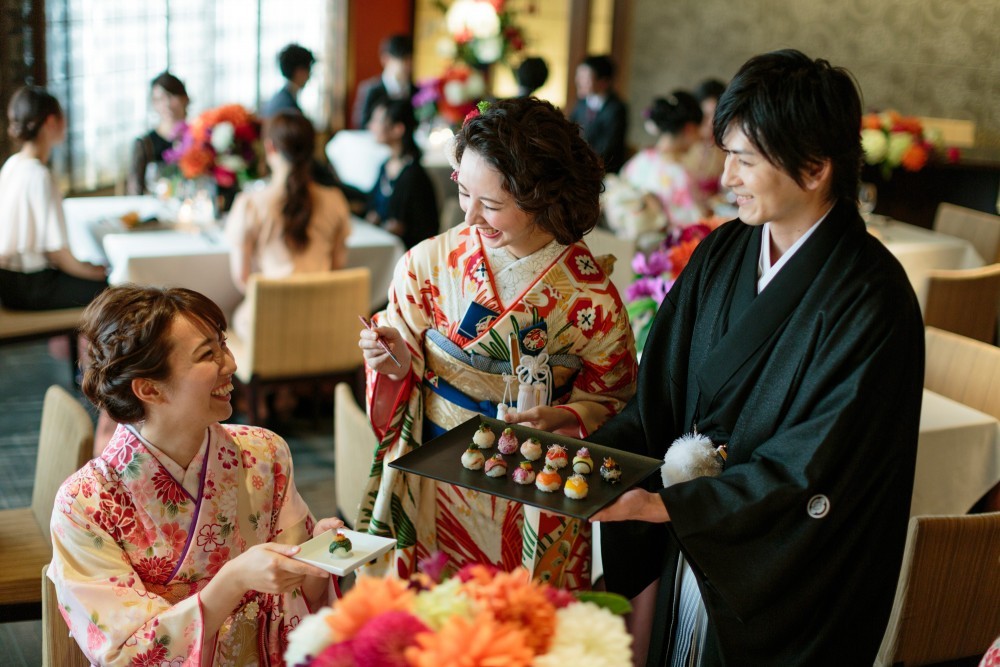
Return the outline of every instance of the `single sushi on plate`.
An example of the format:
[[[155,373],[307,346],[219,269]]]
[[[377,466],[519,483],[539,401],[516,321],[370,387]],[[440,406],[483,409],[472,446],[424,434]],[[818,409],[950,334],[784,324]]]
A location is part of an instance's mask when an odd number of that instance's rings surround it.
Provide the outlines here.
[[[567,452],[565,447],[557,444],[550,445],[546,453],[545,461],[546,465],[559,469],[567,466],[569,461]]]
[[[570,476],[565,482],[564,491],[565,496],[572,499],[583,499],[587,496],[589,488],[587,481],[583,475],[577,473]]]
[[[352,548],[352,544],[349,538],[345,535],[337,532],[328,548],[330,554],[335,557],[346,557],[350,555]]]
[[[493,446],[495,439],[495,435],[489,425],[485,423],[482,423],[474,434],[472,439],[474,444],[481,449],[487,449]]]
[[[503,454],[507,455],[515,453],[517,451],[519,444],[518,440],[512,429],[508,427],[504,429],[497,442],[497,449]]]
[[[572,468],[575,473],[587,475],[591,473],[593,469],[593,461],[587,447],[581,447],[577,452],[572,461]]]
[[[605,457],[603,464],[600,470],[600,475],[604,480],[613,484],[619,482],[622,474],[620,466],[612,457]]]
[[[536,439],[532,437],[527,439],[520,447],[520,453],[526,459],[530,461],[535,461],[542,457],[542,447],[540,442]]]
[[[507,463],[503,458],[501,454],[497,453],[485,462],[485,472],[487,476],[496,478],[505,476],[507,472]]]
[[[511,477],[515,483],[523,485],[530,485],[536,480],[536,474],[530,461],[522,461],[516,469],[512,472]]]
[[[483,468],[485,460],[485,458],[483,454],[475,443],[472,443],[464,453],[461,458],[462,465],[469,470],[478,470]]]
[[[562,484],[562,480],[558,471],[547,463],[543,470],[537,474],[535,481],[536,488],[544,492],[553,492],[558,491]]]

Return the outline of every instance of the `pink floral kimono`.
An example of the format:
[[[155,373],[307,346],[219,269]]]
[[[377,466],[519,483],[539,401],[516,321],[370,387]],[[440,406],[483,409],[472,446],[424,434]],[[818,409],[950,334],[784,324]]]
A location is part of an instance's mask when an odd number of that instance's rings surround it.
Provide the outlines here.
[[[437,551],[445,552],[454,564],[487,563],[508,571],[523,564],[539,578],[568,589],[589,589],[591,545],[590,524],[524,507],[520,504],[391,469],[388,463],[479,413],[495,417],[498,403],[505,399],[504,373],[510,374],[510,334],[516,334],[521,355],[547,353],[552,374],[552,403],[572,412],[577,426],[570,435],[584,437],[621,409],[635,391],[637,367],[632,333],[620,298],[607,273],[583,241],[566,247],[553,242],[528,257],[516,259],[504,249],[483,248],[477,231],[463,224],[414,248],[398,264],[387,309],[376,316],[377,325],[398,328],[412,354],[412,373],[400,383],[368,370],[368,412],[379,441],[357,525],[374,534],[395,537],[399,546],[381,566],[391,565],[401,577],[412,575],[419,560]]]
[[[266,542],[301,543],[310,537],[314,521],[292,481],[291,456],[285,441],[263,428],[215,424],[207,430],[205,441],[186,471],[127,428],[120,425],[105,451],[68,479],[59,490],[51,522],[53,560],[48,572],[57,589],[59,608],[78,643],[93,663],[103,665],[279,665],[291,630],[310,611],[300,590],[282,596],[249,592],[214,637],[205,637],[199,593],[224,564],[253,545]]]

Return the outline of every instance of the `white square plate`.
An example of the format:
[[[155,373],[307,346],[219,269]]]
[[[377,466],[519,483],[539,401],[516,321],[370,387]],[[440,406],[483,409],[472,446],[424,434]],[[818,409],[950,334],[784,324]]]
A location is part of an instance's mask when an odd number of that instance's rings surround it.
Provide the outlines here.
[[[300,552],[293,558],[316,566],[335,575],[342,576],[348,574],[360,566],[386,553],[394,548],[396,543],[394,539],[381,537],[344,528],[338,531],[329,530],[302,544]],[[352,542],[352,550],[347,557],[335,557],[329,553],[329,547],[336,532],[343,533]]]

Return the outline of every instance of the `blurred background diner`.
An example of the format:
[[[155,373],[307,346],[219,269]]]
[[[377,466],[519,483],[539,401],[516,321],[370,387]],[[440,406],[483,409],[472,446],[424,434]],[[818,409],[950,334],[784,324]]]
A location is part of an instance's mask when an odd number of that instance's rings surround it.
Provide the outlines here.
[[[247,340],[247,364],[258,376],[284,383],[298,400],[278,406],[240,400],[233,421],[274,426],[290,444],[300,493],[317,514],[354,520],[374,438],[362,410],[364,387],[361,350],[337,343],[340,359],[318,359],[335,334],[356,340],[359,324],[351,312],[331,318],[294,316],[304,342],[289,344],[276,333],[293,308],[318,308],[302,279],[336,282],[349,269],[366,317],[386,306],[395,267],[409,247],[465,222],[446,147],[478,101],[533,95],[560,109],[603,157],[607,175],[600,225],[583,239],[596,256],[614,255],[611,280],[627,308],[640,354],[652,317],[703,237],[737,212],[721,180],[726,157],[710,137],[715,103],[740,64],[755,53],[789,46],[845,67],[857,78],[864,104],[861,208],[871,233],[893,253],[907,272],[928,326],[927,373],[912,514],[937,517],[1000,510],[1000,394],[995,389],[1000,281],[1000,65],[996,35],[1000,6],[987,2],[770,0],[765,11],[742,11],[721,0],[301,0],[293,6],[273,0],[152,3],[0,0],[0,481],[0,512],[25,511],[52,472],[39,447],[45,390],[56,384],[97,417],[79,391],[77,324],[84,305],[108,283],[196,288],[217,303]],[[41,571],[8,532],[2,535],[0,554],[17,565],[0,575],[0,647],[6,665],[41,665]],[[939,625],[930,644],[958,646],[940,633],[977,637],[971,647],[927,661],[979,658],[1000,631],[995,607],[954,629]],[[28,524],[40,565],[50,560],[47,529],[32,518]],[[906,633],[888,628],[885,650],[904,650]],[[269,280],[278,280],[281,297],[264,301]],[[981,584],[994,602],[1000,595],[995,578]],[[304,355],[296,367],[287,365],[289,347]],[[348,432],[334,442],[334,421]],[[104,446],[91,438],[88,456]]]

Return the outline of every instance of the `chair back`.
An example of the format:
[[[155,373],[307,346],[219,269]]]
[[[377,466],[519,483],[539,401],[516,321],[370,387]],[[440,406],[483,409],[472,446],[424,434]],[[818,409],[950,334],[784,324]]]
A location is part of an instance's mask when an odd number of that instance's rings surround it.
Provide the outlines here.
[[[997,326],[998,306],[1000,302],[1000,263],[981,268],[957,270],[936,270],[928,273],[928,290],[924,318],[925,325],[950,331],[988,343],[993,343]]]
[[[72,474],[80,468],[91,458],[94,438],[94,425],[88,412],[74,396],[60,386],[54,384],[46,391],[43,406],[31,508],[37,522],[45,536],[50,539],[48,528],[58,488]]]
[[[247,293],[251,322],[251,335],[241,344],[246,348],[237,357],[239,366],[237,376],[246,383],[252,378],[267,380],[327,375],[354,370],[362,364],[363,356],[357,344],[358,332],[362,328],[357,315],[367,315],[370,307],[370,274],[366,267],[327,272],[295,274],[281,278],[268,278],[258,275],[250,276]]]
[[[338,510],[346,522],[352,527],[356,526],[360,506],[370,474],[375,449],[377,445],[377,440],[365,411],[358,405],[350,385],[346,383],[338,383],[335,389],[334,403],[335,491]]]
[[[942,233],[968,240],[973,246],[984,261],[988,263],[1000,262],[1000,216],[948,203],[941,203],[938,207],[933,224],[934,229]]]
[[[55,586],[47,576],[47,564],[42,569],[41,583],[42,589],[41,599],[42,611],[42,667],[90,667],[90,663],[70,633],[68,627],[59,611]]]
[[[1000,415],[1000,348],[956,334],[931,327],[926,327],[926,357],[924,386],[929,390],[999,419]]]
[[[1000,567],[997,562],[1000,551],[1000,512],[958,516],[914,516],[910,521],[902,568],[889,624],[876,660],[875,665],[924,665],[981,655],[989,648],[1000,628]]]

